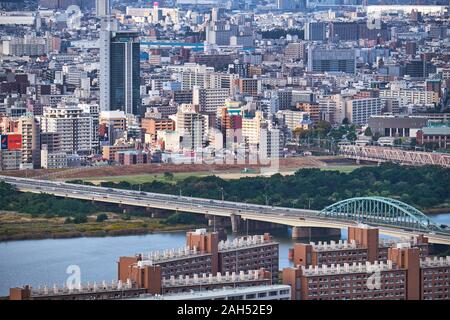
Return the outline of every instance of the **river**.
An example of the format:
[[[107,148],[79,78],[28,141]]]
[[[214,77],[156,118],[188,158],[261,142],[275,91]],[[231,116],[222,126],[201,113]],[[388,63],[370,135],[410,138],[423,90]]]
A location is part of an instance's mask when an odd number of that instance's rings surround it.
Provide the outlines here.
[[[28,284],[36,287],[45,284],[51,286],[56,282],[60,287],[67,278],[66,270],[69,265],[79,265],[81,272],[81,280],[83,284],[89,281],[110,281],[117,278],[117,261],[119,256],[127,256],[142,252],[146,253],[150,251],[181,247],[185,245],[185,232],[175,232],[173,233],[158,233],[146,235],[134,236],[61,239],[31,240],[13,241],[0,242],[0,296],[9,295],[9,287],[20,286]],[[294,242],[286,232],[280,233],[274,233],[274,239],[280,243],[280,269],[290,265],[288,258],[288,250]],[[429,215],[435,222],[450,225],[450,214]],[[347,233],[343,230],[341,238],[346,239]],[[229,239],[234,238],[230,234]]]

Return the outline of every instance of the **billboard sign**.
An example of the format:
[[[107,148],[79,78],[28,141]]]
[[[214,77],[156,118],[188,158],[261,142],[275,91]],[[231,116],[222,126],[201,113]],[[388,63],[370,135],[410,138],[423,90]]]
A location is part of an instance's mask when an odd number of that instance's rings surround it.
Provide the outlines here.
[[[0,135],[0,142],[1,140],[0,149],[3,150],[7,150],[8,148],[8,142],[7,135]]]
[[[20,134],[8,134],[7,137],[7,144],[8,150],[21,150],[22,146],[22,135]]]

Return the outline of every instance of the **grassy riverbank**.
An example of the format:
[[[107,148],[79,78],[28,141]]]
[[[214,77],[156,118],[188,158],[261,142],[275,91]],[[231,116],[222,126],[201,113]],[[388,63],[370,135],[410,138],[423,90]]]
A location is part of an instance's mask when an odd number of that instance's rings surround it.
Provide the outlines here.
[[[115,213],[107,213],[108,219],[101,222],[97,222],[97,215],[88,215],[86,223],[66,223],[65,217],[34,217],[30,214],[4,211],[0,211],[0,241],[58,238],[90,237],[115,236],[145,234],[156,232],[160,232],[183,231],[205,226],[199,223],[195,224],[167,224],[165,219],[145,217],[135,217],[131,216],[128,220],[123,220],[122,216]]]

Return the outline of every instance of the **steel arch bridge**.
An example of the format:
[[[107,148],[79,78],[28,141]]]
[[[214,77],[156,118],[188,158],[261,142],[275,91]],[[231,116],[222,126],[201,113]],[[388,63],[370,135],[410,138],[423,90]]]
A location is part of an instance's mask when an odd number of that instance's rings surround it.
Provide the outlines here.
[[[340,201],[325,208],[318,214],[321,216],[338,220],[355,221],[361,223],[377,225],[384,225],[390,227],[414,230],[416,231],[437,232],[448,233],[419,210],[407,204],[397,200],[383,197],[372,196],[370,197],[356,197]]]

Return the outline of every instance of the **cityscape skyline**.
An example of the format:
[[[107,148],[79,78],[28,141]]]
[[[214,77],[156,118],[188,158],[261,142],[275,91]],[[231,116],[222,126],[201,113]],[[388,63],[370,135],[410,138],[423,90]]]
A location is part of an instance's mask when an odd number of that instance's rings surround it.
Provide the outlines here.
[[[450,10],[449,1],[395,0],[260,0],[238,1],[200,0],[125,1],[103,0],[33,0],[0,3],[0,234],[1,300],[296,300],[298,304],[306,300],[450,300]],[[85,242],[65,242],[62,238],[90,237]],[[18,252],[28,252],[31,258],[21,265]],[[167,231],[173,233],[166,242],[159,242]],[[124,238],[137,235],[136,245]],[[55,242],[37,244],[38,239],[51,239]],[[199,309],[210,317],[215,310]],[[69,259],[64,251],[74,250]]]

